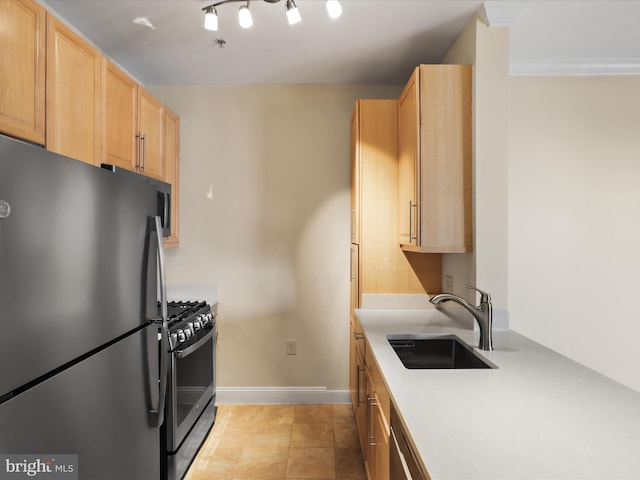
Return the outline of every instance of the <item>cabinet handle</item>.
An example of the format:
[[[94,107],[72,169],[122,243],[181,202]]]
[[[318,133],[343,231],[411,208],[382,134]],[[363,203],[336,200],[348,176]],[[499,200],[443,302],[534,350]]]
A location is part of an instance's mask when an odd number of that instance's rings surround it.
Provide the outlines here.
[[[356,387],[357,397],[357,405],[355,406],[359,407],[361,403],[360,379],[361,370],[360,365],[356,364],[357,370],[357,383]]]
[[[390,430],[391,438],[393,445],[397,454],[400,460],[402,468],[404,472],[406,480],[413,480],[411,473],[404,455],[400,448],[398,440],[393,428],[391,425]]]
[[[418,470],[420,470],[419,463],[417,457],[414,452],[408,440],[404,431],[401,431],[402,439],[408,451],[412,461]]]
[[[140,131],[136,135],[138,149],[135,167],[137,169],[135,170],[141,169],[142,153],[142,136]]]
[[[367,402],[366,407],[366,419],[367,427],[366,432],[367,438],[367,442],[371,447],[371,406],[370,404],[371,398],[367,392],[366,399]]]
[[[141,138],[142,142],[142,148],[143,152],[142,157],[142,161],[141,170],[145,172],[146,164],[146,134],[142,134]]]
[[[415,208],[417,213],[417,202],[415,205],[411,199],[410,201],[410,212],[409,233],[409,240],[411,244],[414,240],[417,240],[417,227],[416,230],[416,234],[414,237],[413,232],[413,209]]]
[[[376,407],[379,405],[374,397],[370,397],[367,393],[367,431],[368,443],[369,447],[374,447],[377,445],[375,441],[375,436],[371,434],[371,407]]]
[[[358,332],[354,332],[354,336],[355,340],[363,340],[365,338],[363,333]]]

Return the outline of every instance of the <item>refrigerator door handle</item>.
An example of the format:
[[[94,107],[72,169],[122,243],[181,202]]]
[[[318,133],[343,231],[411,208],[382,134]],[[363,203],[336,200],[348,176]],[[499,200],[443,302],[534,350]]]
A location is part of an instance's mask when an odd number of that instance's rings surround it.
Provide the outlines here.
[[[156,323],[160,326],[160,369],[158,381],[158,404],[157,408],[151,408],[149,412],[151,424],[156,427],[160,427],[164,421],[165,399],[166,399],[169,347],[167,316],[167,304],[165,272],[164,256],[162,238],[162,225],[160,217],[156,216],[153,223],[153,236],[157,242],[157,259],[159,283],[159,288],[161,308],[161,318],[158,318]],[[152,374],[149,378],[155,378]]]

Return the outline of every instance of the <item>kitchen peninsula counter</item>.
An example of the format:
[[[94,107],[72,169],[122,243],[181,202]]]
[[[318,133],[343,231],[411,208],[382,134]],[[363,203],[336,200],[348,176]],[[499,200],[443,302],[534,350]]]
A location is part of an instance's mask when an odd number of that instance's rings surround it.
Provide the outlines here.
[[[476,350],[499,368],[493,369],[459,370],[410,370],[405,368],[386,339],[386,334],[455,334],[470,345],[477,346],[478,334],[435,309],[361,309],[356,311],[368,343],[382,373],[392,398],[432,480],[475,480],[630,479],[640,479],[640,394],[513,331],[494,331],[494,352]]]

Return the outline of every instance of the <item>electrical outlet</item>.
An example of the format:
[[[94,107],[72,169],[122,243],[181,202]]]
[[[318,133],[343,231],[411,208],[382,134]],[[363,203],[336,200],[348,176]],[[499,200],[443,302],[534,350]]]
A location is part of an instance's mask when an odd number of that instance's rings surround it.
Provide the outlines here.
[[[445,275],[445,279],[444,290],[445,293],[453,293],[453,277],[450,275]]]
[[[296,340],[287,340],[286,343],[286,349],[287,355],[296,355],[297,351],[297,345]]]

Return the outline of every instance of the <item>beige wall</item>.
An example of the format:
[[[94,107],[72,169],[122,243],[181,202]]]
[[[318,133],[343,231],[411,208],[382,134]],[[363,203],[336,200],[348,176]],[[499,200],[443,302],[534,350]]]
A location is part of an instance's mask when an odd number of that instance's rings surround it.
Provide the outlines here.
[[[218,285],[220,301],[218,382],[223,387],[248,386],[317,386],[340,391],[348,390],[348,348],[350,200],[349,134],[352,109],[356,98],[397,98],[401,87],[333,86],[156,86],[149,89],[181,117],[181,246],[167,251],[168,283],[182,285]],[[286,339],[297,339],[298,354],[287,357],[285,346]]]
[[[471,284],[492,294],[496,323],[503,324],[507,321],[508,293],[507,216],[508,112],[508,90],[509,86],[508,65],[508,30],[504,28],[490,28],[476,17],[468,25],[445,57],[442,63],[464,63],[473,65],[473,165],[474,215],[474,252],[466,255],[455,254],[445,255],[443,261],[443,275],[452,275],[454,280],[454,292],[473,301],[476,294],[464,290],[465,284]]]
[[[640,283],[640,121],[640,77],[515,78],[511,79],[509,154],[509,308],[512,328],[633,388],[640,391],[640,362],[637,356],[640,337],[640,313],[637,294]]]

